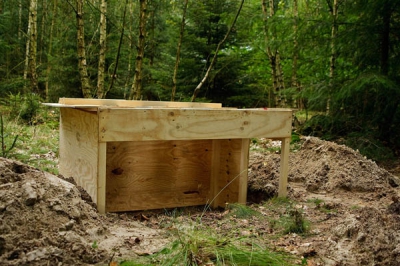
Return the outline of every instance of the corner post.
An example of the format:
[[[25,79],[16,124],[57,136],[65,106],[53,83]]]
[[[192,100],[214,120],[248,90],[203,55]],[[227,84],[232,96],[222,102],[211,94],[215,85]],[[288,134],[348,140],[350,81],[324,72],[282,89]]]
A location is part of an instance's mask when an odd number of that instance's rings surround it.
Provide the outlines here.
[[[281,147],[281,152],[280,171],[279,186],[278,193],[278,197],[286,197],[287,195],[288,172],[289,168],[288,166],[289,164],[289,152],[291,137],[287,138],[281,139],[282,142]]]

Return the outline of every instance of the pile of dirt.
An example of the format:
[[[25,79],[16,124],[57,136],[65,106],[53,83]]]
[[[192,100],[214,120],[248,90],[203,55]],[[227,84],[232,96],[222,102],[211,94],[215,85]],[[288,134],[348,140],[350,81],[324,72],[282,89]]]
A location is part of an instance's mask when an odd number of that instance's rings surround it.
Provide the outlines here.
[[[303,138],[297,151],[289,155],[289,197],[295,200],[297,210],[313,225],[308,235],[289,234],[281,236],[266,219],[245,220],[234,218],[225,219],[225,211],[191,212],[189,219],[201,216],[205,225],[212,227],[222,235],[229,235],[237,229],[241,236],[250,233],[278,249],[283,249],[297,256],[306,258],[309,265],[400,265],[400,179],[348,147],[314,138]],[[71,182],[15,161],[0,158],[0,265],[107,265],[112,261],[155,253],[174,240],[165,224],[173,218],[160,212],[139,213],[99,214],[85,191]],[[280,155],[275,153],[251,151],[250,156],[248,201],[257,203],[277,195]],[[264,217],[272,217],[278,213],[258,204],[251,206],[262,213]],[[187,219],[182,215],[181,223]]]
[[[79,190],[72,184],[48,173],[40,171],[18,162],[0,158],[0,236],[0,261],[2,265],[77,265],[83,263],[92,264],[104,260],[108,254],[100,248],[93,248],[94,243],[93,232],[101,234],[107,231],[101,218],[93,207],[82,200]]]
[[[97,211],[87,192],[75,185],[72,178],[64,179],[36,169],[16,161],[0,158],[0,265],[108,265],[113,258],[122,257],[134,258],[146,254],[152,254],[158,251],[170,241],[163,231],[150,228],[141,223],[128,218],[123,214],[114,214],[100,215]]]
[[[339,145],[333,142],[326,141],[313,137],[304,137],[301,141],[301,146],[299,150],[291,153],[289,161],[289,189],[292,194],[297,192],[292,190],[290,183],[303,183],[308,192],[323,193],[333,193],[339,190],[353,192],[372,192],[386,194],[394,194],[393,188],[397,188],[400,184],[399,178],[391,174],[387,171],[381,168],[374,162],[364,157],[358,152],[344,145]],[[254,152],[250,154],[249,183],[249,200],[255,202],[259,202],[277,195],[277,190],[280,166],[280,155],[267,153]]]
[[[297,253],[306,245],[313,251],[312,265],[400,265],[400,199],[399,178],[381,168],[374,162],[364,157],[357,151],[345,146],[312,137],[302,138],[299,150],[290,154],[289,163],[289,196],[299,202],[304,217],[312,222],[313,228],[312,233],[309,237],[288,236],[281,239],[281,246],[290,247],[290,251]],[[278,186],[280,154],[253,152],[250,157],[248,198],[253,202],[258,202],[277,195]],[[310,202],[321,202],[310,208]]]

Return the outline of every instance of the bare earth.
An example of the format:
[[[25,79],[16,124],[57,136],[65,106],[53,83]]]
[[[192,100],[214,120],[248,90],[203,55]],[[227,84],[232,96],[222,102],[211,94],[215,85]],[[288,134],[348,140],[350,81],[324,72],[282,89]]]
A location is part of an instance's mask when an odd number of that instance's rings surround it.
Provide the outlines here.
[[[0,265],[118,265],[111,263],[126,258],[132,259],[155,253],[173,241],[175,236],[170,232],[176,219],[183,224],[201,220],[201,226],[214,228],[219,235],[231,238],[248,237],[272,249],[289,252],[296,257],[295,263],[310,265],[400,265],[400,189],[399,168],[394,167],[390,173],[348,147],[314,138],[303,138],[298,150],[290,154],[289,197],[296,205],[294,206],[311,225],[309,232],[301,235],[292,233],[283,234],[273,222],[283,213],[265,201],[276,195],[279,175],[279,154],[252,151],[250,156],[248,200],[251,208],[263,215],[245,219],[229,215],[229,209],[203,212],[203,207],[181,209],[179,215],[170,215],[176,210],[165,210],[99,215],[85,192],[75,186],[73,180],[66,180],[30,167],[19,162],[0,158]]]

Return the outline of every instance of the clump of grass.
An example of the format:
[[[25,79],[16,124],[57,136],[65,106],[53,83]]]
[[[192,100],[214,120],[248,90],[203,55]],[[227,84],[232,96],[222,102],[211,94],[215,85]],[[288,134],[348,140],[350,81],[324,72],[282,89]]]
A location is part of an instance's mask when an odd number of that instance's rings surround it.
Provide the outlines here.
[[[227,207],[230,211],[230,214],[235,216],[237,218],[242,219],[251,218],[256,216],[260,216],[261,214],[255,210],[246,205],[237,203],[232,203],[234,204],[228,204]]]
[[[267,202],[267,208],[274,210],[277,214],[278,218],[270,219],[270,225],[272,229],[280,230],[284,234],[295,233],[300,234],[304,234],[308,232],[310,228],[310,222],[305,218],[303,213],[301,209],[296,208],[291,200],[287,198],[274,198]]]
[[[186,232],[178,231],[178,238],[170,246],[165,248],[158,253],[152,256],[153,262],[159,265],[167,266],[178,265],[203,265],[207,264],[216,265],[272,265],[291,265],[293,262],[293,257],[287,254],[278,252],[273,252],[267,249],[254,244],[238,245],[234,244],[232,239],[224,239],[218,236],[210,229],[206,230],[202,229],[192,229]],[[129,264],[121,264],[124,265],[131,265]]]

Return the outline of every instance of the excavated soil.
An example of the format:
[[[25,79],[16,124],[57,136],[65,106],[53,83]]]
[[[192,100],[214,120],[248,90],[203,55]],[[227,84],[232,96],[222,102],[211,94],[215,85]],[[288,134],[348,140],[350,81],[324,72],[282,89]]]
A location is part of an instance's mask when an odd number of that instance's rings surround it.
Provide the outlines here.
[[[307,137],[302,139],[297,150],[290,153],[289,188],[289,198],[296,203],[295,207],[311,225],[307,234],[282,234],[274,224],[273,218],[283,214],[264,201],[276,196],[279,174],[279,154],[264,152],[266,148],[274,143],[266,141],[262,152],[252,151],[250,155],[248,198],[249,205],[264,216],[244,219],[229,215],[229,209],[203,212],[201,208],[180,211],[180,223],[198,221],[201,216],[202,226],[213,227],[220,235],[232,238],[249,236],[276,250],[283,250],[296,256],[298,264],[315,265],[400,265],[400,182],[398,177],[381,168],[374,162],[365,158],[356,151],[342,145]],[[16,161],[0,158],[0,265],[114,265],[122,258],[134,258],[156,253],[174,240],[167,226],[177,216],[166,210],[100,215],[84,190],[76,186],[71,178],[67,180],[33,168]]]

